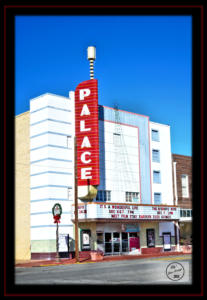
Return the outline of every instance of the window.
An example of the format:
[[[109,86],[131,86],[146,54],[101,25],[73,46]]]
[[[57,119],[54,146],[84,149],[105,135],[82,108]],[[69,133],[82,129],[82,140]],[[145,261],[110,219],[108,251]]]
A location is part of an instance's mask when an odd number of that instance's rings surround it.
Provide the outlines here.
[[[125,194],[126,198],[126,202],[138,202],[139,200],[139,193],[137,192],[126,192]]]
[[[191,213],[190,210],[187,210],[187,217],[191,217]]]
[[[99,190],[96,197],[96,201],[104,202],[108,202],[111,201],[111,191],[107,191]]]
[[[181,177],[181,181],[182,193],[182,197],[189,197],[188,184],[188,175],[182,174]]]
[[[152,161],[155,162],[160,162],[160,151],[158,150],[153,149],[152,152]]]
[[[154,204],[158,205],[161,204],[161,193],[154,193]]]
[[[120,146],[121,144],[121,135],[118,133],[113,133],[113,142],[115,146]]]
[[[160,171],[153,171],[153,183],[161,183],[161,176]]]
[[[153,141],[159,141],[159,131],[154,129],[153,128],[151,132],[152,140]]]
[[[68,188],[68,200],[73,200],[73,192],[72,194],[73,190],[70,188]]]
[[[111,201],[111,191],[106,191],[106,201]]]
[[[67,148],[72,148],[72,137],[71,136],[67,136]]]
[[[102,202],[103,201],[103,197],[101,196],[103,196],[103,192],[102,191],[98,191],[96,199],[97,201],[101,201]]]
[[[184,218],[188,217],[186,218],[192,217],[192,209],[180,209],[180,217]]]

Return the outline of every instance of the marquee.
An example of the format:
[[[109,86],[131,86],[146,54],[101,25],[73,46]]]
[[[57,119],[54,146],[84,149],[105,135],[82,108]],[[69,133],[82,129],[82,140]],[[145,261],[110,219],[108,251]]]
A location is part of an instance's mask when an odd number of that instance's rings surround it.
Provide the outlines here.
[[[112,219],[133,220],[163,220],[163,221],[179,219],[180,213],[180,208],[172,206],[160,206],[136,205],[112,204],[114,203],[108,204],[93,203],[89,204],[84,204],[78,205],[79,219],[88,219],[92,218],[92,219],[96,218],[101,219],[101,218],[106,219]]]

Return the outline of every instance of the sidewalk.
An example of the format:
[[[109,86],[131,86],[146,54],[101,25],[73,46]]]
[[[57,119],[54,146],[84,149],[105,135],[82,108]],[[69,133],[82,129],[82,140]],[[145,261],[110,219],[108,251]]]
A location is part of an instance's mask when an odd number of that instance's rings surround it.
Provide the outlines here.
[[[108,256],[104,256],[102,260],[93,261],[89,258],[80,258],[78,263],[74,257],[73,259],[63,258],[60,259],[60,263],[55,260],[33,260],[22,262],[17,263],[16,262],[15,267],[37,267],[46,266],[63,265],[80,263],[87,263],[102,262],[113,261],[124,260],[139,259],[155,257],[181,255],[186,255],[186,253],[180,252],[162,252],[164,253],[155,254],[151,254],[131,255],[126,255]]]

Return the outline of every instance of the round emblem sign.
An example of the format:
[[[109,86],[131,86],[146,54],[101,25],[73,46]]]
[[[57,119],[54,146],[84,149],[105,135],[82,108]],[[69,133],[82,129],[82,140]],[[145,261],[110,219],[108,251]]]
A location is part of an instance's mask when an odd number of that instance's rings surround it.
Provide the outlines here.
[[[183,278],[185,271],[184,273],[184,268],[180,263],[174,262],[172,263],[170,263],[167,267],[166,272],[167,276],[170,280],[177,281]]]
[[[60,217],[62,213],[62,208],[60,204],[58,203],[57,203],[53,206],[52,210],[53,216],[59,215]]]

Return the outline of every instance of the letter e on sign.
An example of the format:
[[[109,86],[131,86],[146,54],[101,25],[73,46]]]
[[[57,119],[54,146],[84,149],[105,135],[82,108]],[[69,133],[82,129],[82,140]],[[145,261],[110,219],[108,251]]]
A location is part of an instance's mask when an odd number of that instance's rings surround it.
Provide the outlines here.
[[[82,168],[81,171],[81,179],[92,179],[91,172],[92,168]]]

